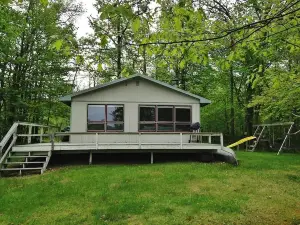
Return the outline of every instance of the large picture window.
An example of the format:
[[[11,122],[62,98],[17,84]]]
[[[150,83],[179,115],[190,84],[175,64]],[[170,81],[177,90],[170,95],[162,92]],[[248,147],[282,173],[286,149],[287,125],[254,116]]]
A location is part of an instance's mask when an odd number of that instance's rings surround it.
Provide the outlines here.
[[[124,131],[124,109],[123,105],[88,105],[88,109],[87,128],[88,131],[99,131],[103,132],[118,131]]]
[[[191,117],[191,106],[174,106],[152,105],[139,105],[139,131],[146,132],[186,132],[190,131]]]

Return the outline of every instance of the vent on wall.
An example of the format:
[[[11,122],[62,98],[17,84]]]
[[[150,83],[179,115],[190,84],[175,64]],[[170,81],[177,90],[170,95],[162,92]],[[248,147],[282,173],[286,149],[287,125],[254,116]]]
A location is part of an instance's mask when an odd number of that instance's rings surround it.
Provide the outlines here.
[[[139,86],[139,80],[136,81],[136,86]]]

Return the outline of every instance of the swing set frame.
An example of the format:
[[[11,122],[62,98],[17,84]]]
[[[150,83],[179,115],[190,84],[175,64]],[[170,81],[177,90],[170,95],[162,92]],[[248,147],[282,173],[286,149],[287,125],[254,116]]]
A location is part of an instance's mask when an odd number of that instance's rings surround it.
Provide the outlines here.
[[[300,130],[294,133],[291,133],[292,129],[294,125],[294,122],[284,122],[282,123],[263,124],[259,124],[252,126],[255,127],[256,127],[256,129],[253,136],[257,137],[256,138],[253,145],[250,147],[252,147],[251,151],[254,151],[260,140],[265,130],[265,128],[269,128],[269,132],[271,127],[280,127],[284,126],[284,138],[281,144],[277,154],[278,155],[282,152],[284,145],[289,137],[292,135],[296,135],[296,134],[300,133]],[[272,142],[274,146],[274,128],[273,130],[272,137]],[[286,130],[285,126],[288,126],[288,130],[286,134],[285,130]],[[261,131],[260,129],[261,127]]]

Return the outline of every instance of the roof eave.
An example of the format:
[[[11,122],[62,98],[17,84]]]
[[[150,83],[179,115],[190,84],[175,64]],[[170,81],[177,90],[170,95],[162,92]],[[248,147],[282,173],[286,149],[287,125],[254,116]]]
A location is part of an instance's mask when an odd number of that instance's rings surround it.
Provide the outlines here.
[[[67,96],[63,96],[59,98],[59,101],[69,106],[71,106],[71,95],[65,95]]]

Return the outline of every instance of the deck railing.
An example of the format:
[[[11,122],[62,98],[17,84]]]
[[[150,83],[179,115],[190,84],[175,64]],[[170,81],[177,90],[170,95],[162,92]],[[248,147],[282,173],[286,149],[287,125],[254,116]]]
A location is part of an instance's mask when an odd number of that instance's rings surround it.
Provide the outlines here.
[[[32,141],[32,137],[39,137],[39,143],[43,142],[43,137],[51,137],[57,127],[52,126],[48,126],[31,123],[23,122],[15,122],[3,138],[0,143],[0,166],[6,158],[8,154],[16,143],[18,137],[27,137],[27,142],[29,145]],[[18,134],[18,128],[22,127],[23,127],[23,128],[27,127],[28,129],[28,134]],[[37,128],[36,133],[38,134],[32,134],[33,128]]]
[[[191,140],[196,137],[197,142],[200,143],[212,144],[212,140],[213,136],[218,138],[218,142],[217,144],[221,145],[222,148],[223,146],[223,133],[207,132],[198,133],[190,132],[183,132],[185,133],[179,132],[107,132],[103,133],[93,132],[57,132],[52,139],[53,145],[52,143],[54,149],[55,138],[57,137],[70,136],[74,137],[78,136],[82,137],[83,136],[89,136],[93,137],[94,136],[92,143],[94,143],[97,151],[99,144],[105,145],[103,144],[124,144],[124,142],[117,143],[115,142],[99,142],[99,137],[102,136],[118,136],[118,135],[122,136],[127,135],[131,136],[135,136],[137,137],[137,141],[128,143],[126,144],[138,144],[140,149],[143,145],[162,145],[160,144],[169,145],[180,144],[180,148],[182,149],[183,148],[183,144],[189,144],[183,142],[183,136],[189,136],[190,140]],[[160,142],[154,143],[156,142],[147,143],[142,141],[142,137],[147,135],[165,135],[178,136],[178,140],[180,140],[176,143]],[[204,137],[207,137],[207,141],[204,141]],[[194,143],[189,143],[192,144]]]
[[[54,150],[55,143],[60,142],[59,139],[63,136],[94,136],[94,142],[96,150],[99,148],[99,145],[112,144],[124,144],[124,142],[118,142],[120,143],[113,142],[107,143],[99,142],[99,137],[116,135],[119,136],[127,135],[136,136],[136,142],[126,143],[129,144],[135,144],[142,148],[142,145],[162,145],[160,144],[169,145],[176,144],[180,145],[180,149],[182,149],[184,144],[188,144],[183,141],[183,136],[189,136],[190,140],[194,138],[201,143],[212,144],[212,138],[216,137],[219,139],[217,144],[223,147],[223,133],[202,132],[202,133],[187,132],[181,133],[183,132],[108,132],[104,133],[92,132],[55,132],[56,127],[50,126],[46,126],[32,123],[20,122],[15,122],[4,137],[0,143],[0,166],[16,143],[18,137],[24,137],[27,143],[28,144],[32,143],[32,137],[39,137],[39,142],[42,143],[44,137],[48,137],[51,144],[51,150]],[[166,135],[177,136],[179,141],[171,143],[168,140],[158,143],[153,142],[149,143],[143,141],[142,137],[148,135]],[[22,133],[18,133],[18,128],[22,126],[24,130],[24,127],[29,130],[27,134]],[[207,137],[207,142],[204,141],[204,137]],[[32,132],[34,127],[36,129],[34,133]]]

